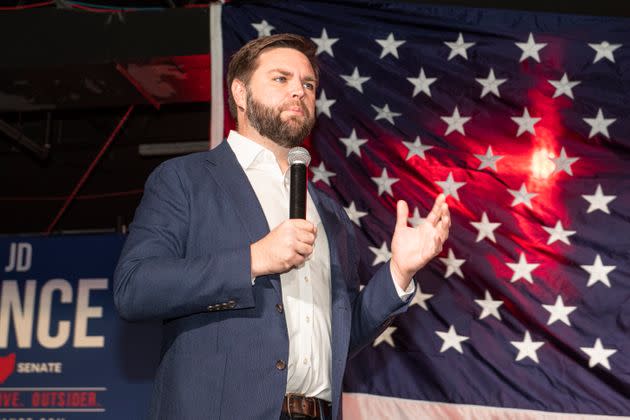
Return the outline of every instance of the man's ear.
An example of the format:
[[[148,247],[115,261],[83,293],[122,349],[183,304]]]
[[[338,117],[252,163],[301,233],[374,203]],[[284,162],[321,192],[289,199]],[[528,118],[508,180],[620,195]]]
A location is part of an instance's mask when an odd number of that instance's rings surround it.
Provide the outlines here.
[[[246,107],[246,100],[247,90],[245,85],[242,81],[238,79],[234,79],[232,82],[231,89],[232,95],[234,99],[236,105],[240,110],[244,111]]]

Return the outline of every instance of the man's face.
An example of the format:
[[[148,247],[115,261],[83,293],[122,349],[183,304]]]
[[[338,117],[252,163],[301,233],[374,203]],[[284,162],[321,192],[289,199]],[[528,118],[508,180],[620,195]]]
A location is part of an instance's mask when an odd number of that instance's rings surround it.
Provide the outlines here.
[[[246,117],[250,124],[254,128],[262,135],[270,139],[281,146],[289,148],[300,145],[313,127],[315,122],[315,99],[316,81],[314,72],[306,56],[297,50],[289,48],[276,48],[263,52],[258,59],[258,68],[254,71],[247,87]]]

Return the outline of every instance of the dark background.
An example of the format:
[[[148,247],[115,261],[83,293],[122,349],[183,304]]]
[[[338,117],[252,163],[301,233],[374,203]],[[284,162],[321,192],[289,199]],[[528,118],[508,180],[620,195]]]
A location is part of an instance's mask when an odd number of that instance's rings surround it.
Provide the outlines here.
[[[182,153],[201,148],[208,142],[210,105],[209,14],[206,1],[170,0],[86,0],[81,3],[123,8],[142,7],[143,11],[88,10],[61,0],[57,0],[45,7],[27,8],[43,0],[0,1],[0,210],[0,234],[69,233],[124,231],[140,199],[144,182],[152,169],[162,161],[177,154],[172,150],[163,155],[146,152],[156,144],[192,144],[193,149],[184,148]],[[465,0],[433,0],[414,3],[484,7],[608,16],[630,16],[630,2],[615,0],[593,2],[521,0],[517,1]],[[56,220],[65,203],[110,137],[111,143],[61,217]]]

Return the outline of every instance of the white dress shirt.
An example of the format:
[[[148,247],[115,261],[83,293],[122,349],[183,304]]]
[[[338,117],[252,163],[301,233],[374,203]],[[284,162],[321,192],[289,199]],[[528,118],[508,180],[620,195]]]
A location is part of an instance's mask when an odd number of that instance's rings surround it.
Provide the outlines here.
[[[307,197],[306,218],[317,227],[317,235],[312,255],[300,266],[280,275],[282,297],[289,338],[289,349],[287,393],[298,393],[331,401],[331,309],[330,260],[327,236],[316,208],[309,193]],[[227,140],[253,188],[265,215],[270,231],[289,218],[289,183],[288,172],[283,174],[273,153],[262,146],[232,130]],[[400,298],[406,300],[416,290],[413,280],[405,292],[394,282]]]

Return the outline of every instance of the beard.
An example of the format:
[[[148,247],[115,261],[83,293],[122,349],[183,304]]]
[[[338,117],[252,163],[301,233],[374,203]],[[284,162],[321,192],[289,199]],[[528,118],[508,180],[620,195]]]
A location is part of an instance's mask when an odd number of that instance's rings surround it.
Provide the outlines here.
[[[287,148],[295,147],[301,145],[304,139],[311,131],[315,123],[315,119],[304,104],[300,101],[288,103],[277,109],[269,107],[254,99],[251,91],[247,88],[247,103],[246,116],[251,126],[255,129],[263,136],[268,138],[280,146]],[[281,117],[281,112],[295,106],[299,106],[302,111],[303,115],[293,115],[284,122]]]

